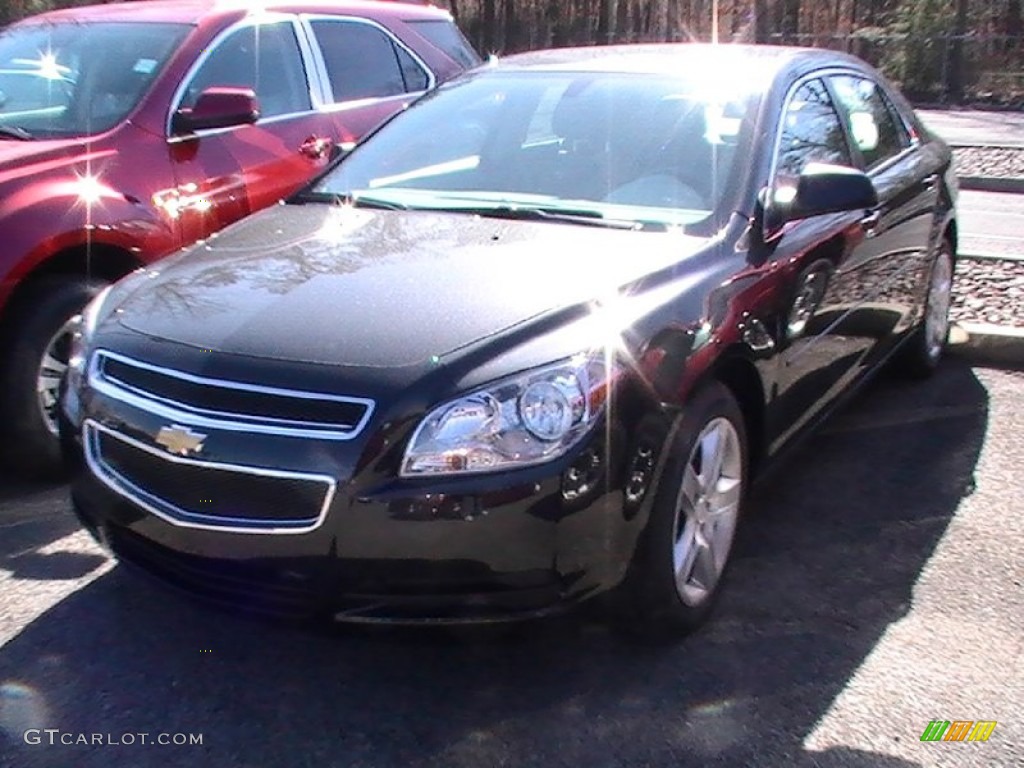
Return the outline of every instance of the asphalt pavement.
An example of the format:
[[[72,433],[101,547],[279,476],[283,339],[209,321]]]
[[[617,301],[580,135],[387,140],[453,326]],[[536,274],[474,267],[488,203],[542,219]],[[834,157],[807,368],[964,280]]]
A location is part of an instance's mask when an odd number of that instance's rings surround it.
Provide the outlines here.
[[[1024,147],[1024,111],[994,111],[950,108],[952,109],[918,109],[918,113],[929,128],[938,133],[953,145],[991,145]]]
[[[132,766],[216,766],[220,768],[441,766],[800,766],[885,768],[1024,765],[1024,445],[1024,373],[976,368],[953,357],[925,384],[885,375],[791,458],[784,469],[757,487],[720,608],[707,627],[678,644],[641,647],[617,636],[585,614],[525,625],[510,632],[312,629],[250,619],[196,603],[110,563],[73,522],[63,490],[0,480],[0,766],[6,768]],[[23,733],[31,727],[124,740],[123,734],[201,734],[202,745],[95,745],[25,744]],[[919,736],[931,720],[997,720],[988,743],[922,743]]]
[[[1024,194],[977,191],[961,191],[959,200],[958,210],[960,233],[960,254],[982,254],[1024,258]]]

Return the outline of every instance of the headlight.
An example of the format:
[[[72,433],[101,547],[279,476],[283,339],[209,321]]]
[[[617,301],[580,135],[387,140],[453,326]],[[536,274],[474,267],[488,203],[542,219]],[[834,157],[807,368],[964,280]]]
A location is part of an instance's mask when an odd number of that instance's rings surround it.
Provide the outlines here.
[[[69,356],[69,368],[75,373],[80,375],[84,373],[88,353],[89,343],[94,332],[104,304],[114,286],[107,286],[88,303],[81,313],[75,316],[71,322],[71,342]]]
[[[614,374],[601,355],[581,355],[573,359],[498,382],[484,390],[470,394],[436,408],[423,421],[414,433],[404,456],[401,472],[403,476],[473,473],[515,468],[540,463],[561,456],[578,441],[601,414],[610,378]]]

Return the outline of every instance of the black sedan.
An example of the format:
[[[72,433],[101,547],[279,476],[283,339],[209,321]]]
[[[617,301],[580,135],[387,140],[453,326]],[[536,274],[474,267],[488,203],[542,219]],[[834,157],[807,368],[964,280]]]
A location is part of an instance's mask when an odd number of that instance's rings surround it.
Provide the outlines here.
[[[80,317],[62,408],[62,442],[79,469],[71,493],[84,526],[117,555],[188,589],[239,607],[352,621],[485,621],[541,615],[601,594],[629,627],[662,634],[690,630],[706,617],[720,588],[752,478],[891,358],[918,375],[935,369],[945,344],[957,235],[951,154],[880,75],[856,58],[816,50],[685,44],[564,50],[523,55],[479,68],[425,96],[384,126],[294,199],[247,219],[178,257],[130,276],[97,298]]]

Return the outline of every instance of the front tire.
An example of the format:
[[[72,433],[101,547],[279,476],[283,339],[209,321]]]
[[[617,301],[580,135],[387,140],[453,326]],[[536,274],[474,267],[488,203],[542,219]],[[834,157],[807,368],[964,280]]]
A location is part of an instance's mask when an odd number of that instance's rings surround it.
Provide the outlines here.
[[[70,348],[69,322],[106,284],[72,277],[43,280],[30,287],[18,298],[7,323],[6,337],[0,350],[0,462],[30,479],[53,479],[63,475],[63,461],[59,438],[57,414],[60,381],[67,366]]]
[[[715,604],[729,561],[748,483],[747,437],[743,417],[736,399],[723,384],[715,382],[703,387],[687,404],[673,440],[648,521],[619,597],[621,627],[629,632],[655,638],[674,638],[698,628],[707,618]]]

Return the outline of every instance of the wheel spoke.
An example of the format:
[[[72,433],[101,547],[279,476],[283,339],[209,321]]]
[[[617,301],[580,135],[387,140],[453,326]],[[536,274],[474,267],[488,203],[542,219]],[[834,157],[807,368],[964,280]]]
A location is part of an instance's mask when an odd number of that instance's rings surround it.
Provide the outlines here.
[[[710,543],[701,536],[695,538],[695,555],[693,559],[692,571],[687,580],[690,585],[696,586],[706,591],[712,590],[717,582],[718,572],[715,561],[715,556]]]
[[[686,505],[684,509],[687,515],[692,514],[693,509],[701,493],[701,481],[691,463],[688,463],[684,471],[683,479],[680,492],[681,496],[680,501],[685,501]]]
[[[41,393],[46,392],[54,392],[58,390],[61,378],[59,375],[54,375],[46,374],[39,377],[37,381],[37,391]]]
[[[679,588],[686,586],[689,580],[694,567],[694,563],[699,551],[699,546],[696,536],[698,530],[696,524],[692,523],[684,529],[683,533],[675,542],[673,554],[674,558],[676,581]]]
[[[66,371],[67,367],[66,363],[58,359],[51,353],[47,352],[44,356],[40,368],[41,374],[51,373],[60,376]]]
[[[726,444],[727,439],[723,433],[722,428],[716,424],[701,440],[701,472],[700,476],[702,488],[707,492],[712,492],[721,474],[722,466],[728,446]]]
[[[720,477],[714,493],[710,500],[712,514],[716,517],[730,514],[736,510],[740,501],[742,492],[742,485],[740,479],[725,477]]]

